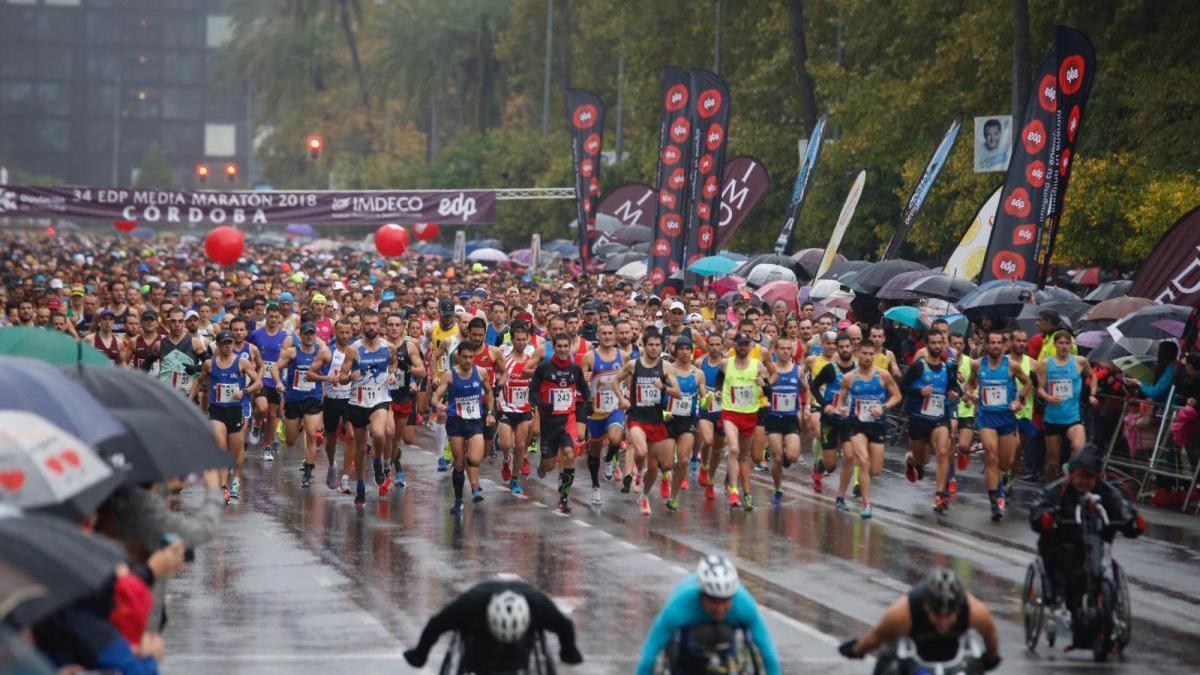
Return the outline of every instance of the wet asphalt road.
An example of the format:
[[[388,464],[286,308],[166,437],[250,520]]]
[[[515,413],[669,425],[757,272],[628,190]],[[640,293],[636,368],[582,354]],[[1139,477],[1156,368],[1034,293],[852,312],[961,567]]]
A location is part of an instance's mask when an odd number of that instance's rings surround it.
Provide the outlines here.
[[[932,483],[910,485],[899,472],[902,451],[891,448],[886,472],[874,489],[874,521],[835,511],[828,481],[825,496],[812,493],[806,467],[788,470],[783,507],[768,507],[769,476],[756,473],[756,511],[748,513],[706,501],[695,487],[683,495],[684,513],[672,514],[655,498],[653,516],[645,518],[615,484],[603,483],[604,506],[590,507],[586,467],[580,460],[571,515],[555,512],[557,476],[525,479],[526,497],[516,497],[500,484],[498,459],[486,460],[482,473],[486,500],[452,519],[449,474],[435,472],[435,456],[427,450],[407,449],[404,456],[409,485],[382,500],[369,490],[366,511],[356,511],[350,497],[325,488],[323,452],[312,489],[299,487],[299,452],[285,450],[275,462],[265,465],[255,452],[248,455],[242,500],[230,507],[220,535],[196,554],[196,562],[170,586],[167,673],[325,673],[340,667],[356,673],[411,673],[400,652],[414,644],[426,619],[465,588],[486,578],[522,578],[550,594],[574,619],[585,664],[562,672],[627,673],[633,670],[642,639],[665,598],[702,552],[721,550],[734,557],[744,582],[763,607],[786,673],[870,673],[870,663],[844,661],[836,652],[836,643],[867,628],[900,593],[935,565],[953,565],[971,591],[988,603],[999,622],[1004,663],[998,672],[1196,672],[1200,660],[1194,649],[1200,629],[1200,526],[1194,518],[1151,509],[1149,534],[1137,541],[1118,540],[1115,553],[1130,577],[1135,637],[1122,662],[1094,665],[1089,652],[1025,651],[1018,598],[1025,568],[1035,551],[1035,536],[1024,521],[1030,490],[1016,491],[1007,521],[991,523],[977,460],[960,477],[960,493],[947,516],[931,513]],[[423,672],[436,672],[446,641],[444,637]],[[423,433],[417,445],[431,445]]]

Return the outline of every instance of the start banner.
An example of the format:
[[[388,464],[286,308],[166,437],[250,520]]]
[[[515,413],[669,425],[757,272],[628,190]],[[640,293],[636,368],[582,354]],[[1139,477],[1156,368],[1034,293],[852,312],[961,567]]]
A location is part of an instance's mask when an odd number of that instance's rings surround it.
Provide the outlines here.
[[[0,217],[59,218],[90,218],[102,220],[132,220],[144,225],[218,226],[222,225],[310,223],[360,225],[378,225],[386,222],[403,224],[429,222],[448,224],[481,224],[495,221],[495,191],[484,190],[249,191],[182,190],[30,185],[0,185]]]

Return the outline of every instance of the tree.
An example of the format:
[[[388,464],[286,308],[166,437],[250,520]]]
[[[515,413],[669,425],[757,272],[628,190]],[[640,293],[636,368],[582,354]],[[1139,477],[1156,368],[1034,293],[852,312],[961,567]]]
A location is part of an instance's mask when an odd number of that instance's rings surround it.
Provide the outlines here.
[[[152,144],[147,150],[140,162],[137,179],[134,184],[134,188],[154,188],[169,189],[177,187],[179,180],[157,144]]]
[[[803,0],[789,0],[789,24],[796,71],[796,79],[799,90],[800,106],[806,134],[811,137],[814,128],[818,117],[818,106],[813,82],[807,68],[808,57],[804,29]]]

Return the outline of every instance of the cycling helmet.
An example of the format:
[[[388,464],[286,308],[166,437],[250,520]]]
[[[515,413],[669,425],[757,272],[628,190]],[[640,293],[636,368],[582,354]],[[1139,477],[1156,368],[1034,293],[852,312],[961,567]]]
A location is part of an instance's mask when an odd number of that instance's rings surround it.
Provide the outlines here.
[[[936,614],[943,615],[959,611],[966,604],[966,594],[961,582],[952,570],[945,568],[940,568],[933,571],[925,580],[926,596],[925,605],[928,610]]]
[[[489,630],[495,639],[503,643],[514,643],[521,639],[526,633],[530,623],[531,611],[527,600],[522,594],[509,590],[494,594],[489,601],[487,609],[487,617]]]
[[[739,587],[738,573],[731,560],[724,556],[716,555],[707,555],[702,558],[697,567],[696,573],[701,593],[710,597],[724,599],[732,598],[736,593]]]

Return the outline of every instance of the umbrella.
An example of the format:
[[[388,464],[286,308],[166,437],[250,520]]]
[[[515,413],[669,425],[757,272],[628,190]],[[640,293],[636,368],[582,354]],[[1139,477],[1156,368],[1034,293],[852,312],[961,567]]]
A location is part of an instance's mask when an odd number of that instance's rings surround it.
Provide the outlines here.
[[[1155,363],[1155,357],[1146,355],[1131,355],[1127,356],[1121,356],[1114,358],[1112,362],[1127,376],[1142,381],[1152,381],[1154,377],[1153,367]]]
[[[477,250],[488,248],[499,249],[503,249],[503,243],[497,239],[482,239],[480,240],[474,240],[465,243],[465,249],[468,254]]]
[[[1089,310],[1091,306],[1081,301],[1055,301],[1042,304],[1028,304],[1022,307],[1016,319],[1017,326],[1028,333],[1032,333],[1038,330],[1036,321],[1039,313],[1046,310],[1052,310],[1059,314],[1068,329],[1074,326],[1081,316]]]
[[[730,275],[716,280],[711,285],[711,289],[718,293],[719,295],[723,295],[733,291],[738,291],[745,287],[747,281],[743,278],[735,275]]]
[[[1051,286],[1037,290],[1034,295],[1035,301],[1040,304],[1057,301],[1066,301],[1077,302],[1081,301],[1080,297],[1076,294],[1069,290],[1061,287]]]
[[[746,278],[747,285],[755,288],[760,287],[775,281],[785,281],[796,282],[796,274],[789,268],[773,264],[760,264],[753,267]]]
[[[1084,297],[1085,301],[1097,303],[1111,299],[1122,297],[1127,295],[1133,284],[1133,280],[1116,280],[1102,283]]]
[[[772,305],[779,300],[786,303],[790,311],[799,311],[799,289],[795,281],[779,280],[765,284],[755,291],[755,295],[761,300]]]
[[[0,491],[5,501],[24,509],[46,511],[77,522],[86,519],[125,479],[125,475],[114,471],[91,446],[30,411],[0,411]]]
[[[749,280],[750,273],[757,267],[761,265],[775,265],[790,270],[798,278],[809,278],[802,265],[788,257],[772,253],[754,255],[742,264],[734,273]],[[767,279],[763,283],[774,280],[776,279]]]
[[[1115,340],[1140,338],[1158,341],[1178,338],[1182,331],[1175,335],[1161,325],[1165,320],[1180,323],[1180,329],[1190,316],[1191,308],[1177,305],[1151,305],[1135,311],[1109,326],[1108,330]]]
[[[940,274],[931,274],[919,278],[905,288],[919,297],[925,297],[946,300],[954,303],[976,288],[975,284],[970,281]]]
[[[643,242],[631,246],[630,250],[634,252],[640,253],[644,255],[648,255],[650,250],[650,242]]]
[[[723,256],[718,255],[716,256],[708,256],[700,259],[688,266],[688,270],[704,277],[715,277],[727,275],[737,268],[739,264],[732,260]]]
[[[816,300],[832,297],[842,291],[842,287],[838,281],[833,279],[823,278],[814,282],[809,293],[809,299]]]
[[[63,607],[101,590],[113,577],[116,566],[126,560],[125,550],[101,536],[87,534],[74,524],[56,517],[34,513],[23,513],[13,506],[0,504],[0,559],[35,580],[47,590],[45,594],[18,604],[6,617],[18,625],[27,626]]]
[[[975,296],[986,291],[999,287],[1017,286],[1028,290],[1032,292],[1037,290],[1036,284],[1024,281],[1015,281],[1003,279],[996,279],[980,283],[974,290],[969,292],[958,300],[957,304],[961,307],[972,302]]]
[[[594,248],[592,252],[594,256],[599,258],[619,253],[624,253],[630,251],[629,247],[623,244],[614,242],[608,242]]]
[[[636,262],[646,262],[646,254],[631,251],[610,256],[606,258],[603,268],[603,272],[616,272],[626,265]]]
[[[81,439],[93,447],[122,436],[125,432],[119,421],[85,390],[67,378],[57,369],[40,361],[8,356],[0,356],[0,410],[10,410],[34,412],[66,432]]]
[[[1082,320],[1093,321],[1114,321],[1125,317],[1139,310],[1157,304],[1151,299],[1131,296],[1117,297],[1101,301],[1082,316]]]
[[[844,283],[856,291],[862,292],[873,296],[892,278],[902,273],[915,270],[927,270],[927,267],[915,262],[899,259],[893,259],[874,263],[869,266],[859,270],[854,279]]]
[[[1092,330],[1078,333],[1075,337],[1075,342],[1078,346],[1093,350],[1106,340],[1109,340],[1111,336],[1104,330]]]
[[[626,279],[639,280],[646,276],[647,270],[647,263],[643,260],[639,260],[628,263],[616,271],[616,275]]]
[[[63,370],[103,404],[128,430],[128,436],[120,443],[106,444],[99,450],[114,465],[131,465],[130,480],[139,483],[186,475],[207,469],[232,467],[230,456],[215,443],[208,420],[185,399],[150,376],[134,370],[90,367],[80,368],[68,367]]]
[[[513,251],[510,255],[510,259],[514,262],[527,266],[532,264],[532,249],[520,249]]]
[[[24,675],[53,675],[59,670],[45,658],[35,647],[30,644],[20,635],[7,627],[0,625],[0,659],[6,664],[6,672]]]
[[[1124,345],[1112,340],[1106,334],[1106,340],[1088,353],[1087,357],[1090,363],[1110,363],[1119,358],[1132,355],[1130,350]]]
[[[625,225],[613,231],[610,236],[611,241],[630,243],[639,243],[650,242],[653,236],[650,227],[639,225]]]
[[[749,259],[748,256],[738,253],[726,250],[718,252],[719,255],[739,263],[744,263]]]
[[[426,244],[417,251],[418,255],[430,257],[447,258],[453,257],[453,254],[451,250],[443,246],[434,244]]]
[[[306,224],[288,224],[285,229],[286,233],[298,236],[308,237],[312,237],[316,236],[316,232],[312,225]]]
[[[897,306],[889,309],[883,314],[884,318],[909,327],[917,329],[923,329],[927,326],[922,322],[920,315],[920,308],[912,306]]]
[[[561,239],[557,239],[548,243],[543,248],[558,254],[567,259],[575,259],[579,258],[579,254],[578,243]]]
[[[1071,283],[1078,286],[1096,286],[1100,284],[1104,275],[1100,267],[1090,267],[1078,271],[1071,276]]]
[[[884,284],[874,296],[880,299],[908,301],[919,299],[921,295],[909,290],[908,286],[922,278],[937,275],[929,270],[913,270],[895,275]]]
[[[596,213],[594,226],[595,230],[601,233],[610,234],[625,225],[618,217],[603,213]],[[572,222],[572,231],[577,230],[577,220]]]
[[[959,313],[954,313],[945,315],[940,318],[948,322],[951,333],[966,336],[970,327],[970,320],[965,314]]]
[[[868,261],[855,260],[855,261],[834,262],[831,266],[821,277],[823,279],[836,279],[840,280],[843,276],[849,273],[859,271],[873,264]]]
[[[132,237],[146,241],[151,241],[157,239],[157,234],[155,230],[145,227],[138,227],[129,233]]]
[[[810,277],[815,276],[824,254],[824,249],[820,248],[807,248],[802,249],[791,255],[791,258],[802,265]],[[835,253],[833,257],[833,266],[847,261],[845,256]]]
[[[0,354],[4,355],[34,358],[56,365],[66,365],[80,362],[90,364],[111,366],[112,362],[102,353],[93,347],[60,332],[42,328],[18,327],[0,328]]]
[[[509,256],[502,251],[495,248],[478,248],[467,255],[468,260],[474,262],[485,262],[494,264],[505,263],[509,261]]]
[[[851,300],[845,297],[838,297],[834,296],[818,302],[814,305],[813,316],[818,318],[828,313],[836,317],[840,320],[845,319],[848,313],[851,309]]]
[[[990,314],[1001,317],[1013,317],[1018,315],[1034,294],[1033,285],[1022,282],[1015,282],[1005,281],[1001,284],[991,285],[985,289],[981,286],[977,291],[969,294],[958,304],[960,308],[969,315]]]

